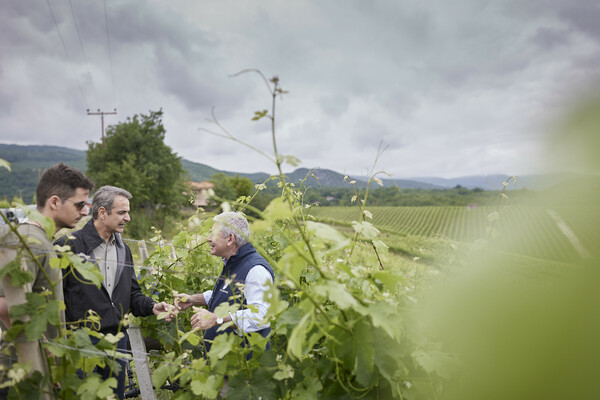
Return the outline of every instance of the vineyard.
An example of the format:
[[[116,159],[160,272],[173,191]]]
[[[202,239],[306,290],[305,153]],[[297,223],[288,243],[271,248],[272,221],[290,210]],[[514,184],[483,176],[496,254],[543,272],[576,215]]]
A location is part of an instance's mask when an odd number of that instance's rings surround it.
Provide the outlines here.
[[[488,237],[488,231],[491,225],[489,215],[495,212],[497,208],[489,206],[471,209],[464,207],[369,207],[373,217],[373,224],[385,233],[392,246],[395,241],[406,242],[403,236],[441,237],[458,242],[471,242]],[[561,261],[567,261],[578,255],[577,251],[549,213],[544,208],[520,206],[508,206],[501,208],[499,218],[494,225],[494,237],[505,251],[537,258]],[[343,207],[322,207],[310,209],[310,214],[319,220],[346,224],[359,218],[359,208]],[[591,247],[595,236],[584,234],[594,230],[600,220],[600,216],[584,220],[575,212],[566,215],[583,235],[585,247]]]
[[[32,242],[20,236],[16,224],[5,221],[16,244],[0,246],[1,277],[10,319],[2,338],[18,355],[18,363],[0,367],[0,389],[5,388],[10,399],[114,399],[115,378],[101,379],[96,367],[120,370],[119,357],[133,363],[132,391],[146,387],[152,398],[180,400],[205,399],[445,399],[452,400],[597,398],[597,363],[599,349],[597,242],[600,211],[587,186],[581,192],[561,190],[582,203],[563,198],[560,206],[502,204],[498,207],[372,207],[355,187],[354,207],[314,207],[304,202],[304,188],[288,181],[281,167],[284,162],[294,165],[296,158],[279,154],[275,145],[275,100],[283,91],[276,76],[269,81],[258,71],[267,84],[274,103],[271,111],[257,111],[253,120],[270,119],[279,194],[263,211],[251,206],[252,197],[241,196],[234,203],[224,202],[219,207],[244,212],[251,220],[252,244],[275,271],[274,283],[266,289],[263,300],[269,303],[268,313],[259,323],[270,324],[270,337],[241,329],[209,337],[191,322],[198,315],[190,311],[135,317],[128,313],[116,333],[98,333],[100,317],[94,310],[73,324],[65,324],[60,317],[65,303],[49,290],[31,292],[30,283],[35,278],[28,268],[45,273],[31,247]],[[181,295],[211,290],[219,278],[244,291],[244,283],[224,274],[223,260],[207,248],[215,212],[199,209],[174,227],[175,235],[164,235],[156,228],[149,240],[125,239],[134,254],[135,270],[142,291],[156,302],[175,304]],[[66,246],[54,246],[50,266],[63,272],[50,286],[51,290],[67,274],[79,274],[99,288],[104,280],[97,267]],[[142,349],[137,356],[118,352],[117,344],[127,326],[155,342],[153,348]],[[232,296],[215,309],[215,317],[225,318],[244,305],[244,297]],[[55,233],[52,219],[29,209],[29,219],[44,228],[48,237]],[[43,334],[48,324],[58,328],[56,338]],[[225,130],[221,136],[243,143]],[[374,167],[369,174],[371,182],[377,174]],[[146,383],[139,372],[147,369]],[[257,193],[267,187],[256,184]],[[553,196],[540,196],[549,203]]]

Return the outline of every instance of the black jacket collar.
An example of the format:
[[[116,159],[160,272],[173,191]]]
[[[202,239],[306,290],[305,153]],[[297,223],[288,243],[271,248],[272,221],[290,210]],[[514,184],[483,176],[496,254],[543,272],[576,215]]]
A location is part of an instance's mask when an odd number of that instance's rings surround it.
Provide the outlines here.
[[[79,232],[79,235],[85,248],[86,255],[89,251],[93,250],[105,241],[98,233],[94,225],[94,220],[91,218]],[[121,247],[125,247],[120,234],[115,232],[114,234],[115,242],[116,246]]]

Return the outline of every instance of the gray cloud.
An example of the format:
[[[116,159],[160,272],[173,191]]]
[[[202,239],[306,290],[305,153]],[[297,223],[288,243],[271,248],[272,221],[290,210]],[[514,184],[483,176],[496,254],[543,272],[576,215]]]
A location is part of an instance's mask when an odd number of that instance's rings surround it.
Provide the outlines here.
[[[105,118],[110,125],[133,115],[163,108],[167,143],[182,157],[223,169],[274,172],[268,161],[243,146],[203,132],[213,106],[222,125],[233,134],[268,153],[272,152],[268,121],[251,122],[254,111],[270,108],[271,99],[260,76],[250,73],[233,78],[229,75],[247,68],[258,68],[268,77],[280,75],[282,88],[290,91],[277,106],[278,143],[283,153],[296,155],[308,167],[318,166],[350,173],[363,172],[372,166],[380,142],[390,146],[381,158],[381,167],[399,176],[420,175],[454,176],[469,173],[526,173],[536,148],[540,148],[546,121],[581,91],[600,81],[597,70],[599,49],[598,6],[590,0],[568,3],[557,0],[516,1],[500,0],[484,3],[473,0],[460,0],[448,5],[417,2],[341,0],[282,3],[275,0],[211,3],[183,0],[173,3],[116,1],[107,3],[110,52],[108,48],[103,2],[72,2],[84,48],[82,52],[68,0],[56,0],[51,3],[70,58],[69,64],[48,7],[28,0],[3,2],[0,6],[0,128],[3,142],[27,144],[59,144],[84,149],[88,140],[99,140],[99,118],[86,116],[85,108],[118,109],[118,115]]]

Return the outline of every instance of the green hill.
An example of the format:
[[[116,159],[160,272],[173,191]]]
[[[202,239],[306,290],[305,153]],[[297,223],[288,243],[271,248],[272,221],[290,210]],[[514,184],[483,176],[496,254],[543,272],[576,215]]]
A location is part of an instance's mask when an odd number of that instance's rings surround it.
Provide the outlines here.
[[[233,176],[238,175],[249,179],[255,183],[262,183],[270,176],[265,173],[245,173],[226,171],[216,169],[201,163],[197,163],[182,159],[183,168],[187,171],[191,180],[197,182],[208,180],[214,175],[218,173],[224,173],[229,176]]]
[[[82,170],[86,169],[85,151],[76,150],[57,146],[25,146],[0,144],[0,158],[10,162],[12,167],[10,172],[4,169],[0,169],[0,198],[6,198],[10,200],[15,196],[22,196],[23,201],[27,203],[32,202],[39,174],[45,169],[58,162],[63,162],[74,167]]]
[[[0,158],[11,163],[11,172],[0,168],[0,198],[6,198],[10,200],[15,196],[22,196],[23,200],[28,203],[32,201],[37,183],[39,173],[55,163],[62,162],[84,171],[87,169],[85,151],[56,146],[25,146],[10,144],[0,144]],[[229,176],[237,175],[248,178],[255,183],[261,183],[270,177],[268,173],[244,173],[220,170],[201,163],[197,163],[182,159],[183,168],[187,171],[190,179],[197,182],[207,180],[217,173],[224,173]],[[306,174],[293,172],[292,177],[301,176]],[[341,183],[344,175],[337,174]]]
[[[81,170],[86,170],[86,156],[85,151],[56,146],[25,146],[10,144],[0,144],[0,158],[10,162],[12,171],[0,170],[0,198],[6,198],[10,200],[15,196],[22,196],[23,200],[28,203],[32,201],[39,174],[42,170],[58,162],[63,162]],[[344,175],[331,170],[299,168],[286,174],[289,180],[297,184],[304,180],[305,186],[319,187],[350,188],[349,184],[343,181]],[[208,180],[217,173],[223,173],[229,176],[238,175],[249,179],[255,183],[261,183],[267,180],[270,175],[262,172],[254,173],[248,173],[220,170],[207,165],[182,159],[183,168],[187,171],[190,180],[198,182]],[[401,181],[401,187],[412,187],[429,188],[435,186],[428,184],[412,181]],[[364,186],[365,182],[359,182],[359,186]]]
[[[13,196],[22,195],[23,200],[28,203],[32,202],[39,174],[45,169],[58,162],[62,162],[81,170],[86,171],[86,155],[85,151],[56,146],[24,146],[8,144],[0,144],[0,158],[11,163],[11,172],[0,168],[0,198],[5,198],[12,200]],[[213,175],[221,171],[203,164],[182,160],[182,164],[192,180],[197,181],[207,180]],[[253,174],[239,174],[244,176]],[[235,173],[226,173],[231,176]]]

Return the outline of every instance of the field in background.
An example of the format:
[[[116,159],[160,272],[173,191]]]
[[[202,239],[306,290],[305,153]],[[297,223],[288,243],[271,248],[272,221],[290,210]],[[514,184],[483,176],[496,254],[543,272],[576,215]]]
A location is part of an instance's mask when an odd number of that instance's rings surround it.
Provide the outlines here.
[[[494,226],[496,232],[493,239],[502,251],[533,258],[563,262],[569,262],[581,254],[555,218],[557,214],[565,225],[578,227],[573,232],[577,238],[582,237],[581,244],[584,247],[592,246],[596,237],[588,232],[597,231],[600,215],[582,217],[576,210],[565,208],[551,211],[541,207],[515,206],[507,206],[500,209],[499,217]],[[488,216],[496,211],[495,207],[481,207],[473,208],[443,206],[445,207],[368,207],[373,216],[373,224],[382,231],[382,238],[392,249],[416,257],[420,249],[409,244],[416,241],[410,237],[441,238],[456,242],[472,243],[479,239],[487,239],[491,223]],[[322,207],[310,209],[309,214],[321,221],[346,225],[360,219],[358,207]]]

